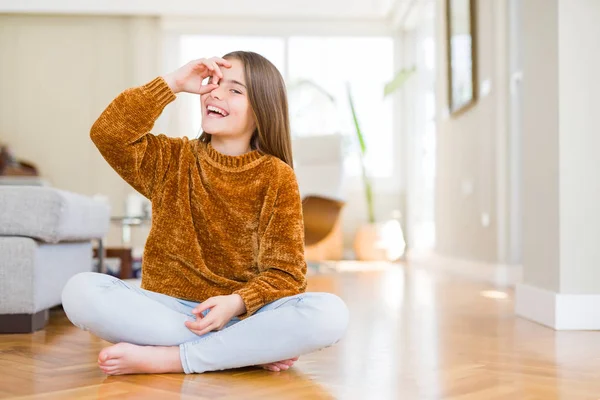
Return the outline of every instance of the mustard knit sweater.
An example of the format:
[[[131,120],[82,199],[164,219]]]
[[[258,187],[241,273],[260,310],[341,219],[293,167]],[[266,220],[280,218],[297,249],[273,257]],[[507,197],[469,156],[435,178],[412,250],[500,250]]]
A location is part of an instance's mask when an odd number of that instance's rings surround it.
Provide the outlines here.
[[[256,150],[235,157],[219,153],[211,145],[185,138],[173,138],[149,133],[165,106],[177,98],[162,78],[158,77],[143,86],[124,90],[103,112],[91,129],[91,138],[105,159],[122,178],[152,202],[152,226],[144,249],[142,269],[142,288],[182,299],[201,302],[213,296],[236,293],[242,297],[247,311],[241,318],[248,317],[263,306],[280,298],[303,292],[306,287],[302,206],[295,174],[287,164],[274,156],[262,154]]]

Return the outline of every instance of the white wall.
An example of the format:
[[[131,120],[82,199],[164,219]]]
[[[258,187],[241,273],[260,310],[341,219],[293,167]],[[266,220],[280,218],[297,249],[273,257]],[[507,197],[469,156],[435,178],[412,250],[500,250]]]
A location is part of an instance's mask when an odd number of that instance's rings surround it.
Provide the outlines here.
[[[593,0],[528,0],[523,3],[523,108],[523,256],[524,282],[516,286],[516,311],[518,315],[557,329],[600,330],[600,249],[598,245],[600,234],[600,181],[597,174],[600,170],[598,122],[600,79],[597,72],[600,68],[597,44],[600,33],[600,3]]]
[[[592,0],[528,0],[523,6],[524,111],[523,131],[524,255],[524,281],[529,285],[557,292],[575,294],[600,292],[600,247],[596,244],[600,233],[598,206],[600,202],[600,181],[598,177],[600,166],[597,149],[600,144],[597,132],[600,83],[597,72],[600,67],[600,58],[595,50],[600,33],[600,3]]]
[[[600,247],[597,242],[600,237],[600,158],[597,153],[600,148],[599,122],[600,94],[600,54],[598,50],[600,35],[600,2],[593,0],[560,0],[558,8],[558,69],[559,73],[558,98],[559,161],[560,193],[558,201],[560,205],[560,292],[573,294],[600,293]]]

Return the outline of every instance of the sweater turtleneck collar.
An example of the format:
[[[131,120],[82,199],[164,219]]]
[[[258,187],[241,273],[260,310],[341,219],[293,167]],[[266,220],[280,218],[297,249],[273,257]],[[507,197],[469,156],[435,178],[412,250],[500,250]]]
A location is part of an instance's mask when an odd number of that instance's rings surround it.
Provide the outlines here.
[[[215,149],[210,143],[200,143],[201,146],[204,147],[205,153],[209,158],[217,164],[225,167],[232,168],[240,168],[245,166],[265,156],[257,150],[253,150],[249,152],[236,156],[232,156],[221,153]]]

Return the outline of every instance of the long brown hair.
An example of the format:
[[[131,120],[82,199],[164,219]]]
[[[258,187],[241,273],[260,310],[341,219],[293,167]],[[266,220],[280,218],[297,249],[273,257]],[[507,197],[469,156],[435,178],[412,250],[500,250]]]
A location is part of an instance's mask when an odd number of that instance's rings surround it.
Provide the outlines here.
[[[236,51],[227,54],[222,58],[239,60],[243,65],[249,100],[256,124],[256,129],[251,138],[250,145],[253,150],[258,150],[262,153],[273,155],[286,163],[293,168],[292,150],[287,97],[284,79],[274,65],[264,57],[254,52]],[[202,142],[207,143],[211,142],[211,135],[203,131],[198,139]]]

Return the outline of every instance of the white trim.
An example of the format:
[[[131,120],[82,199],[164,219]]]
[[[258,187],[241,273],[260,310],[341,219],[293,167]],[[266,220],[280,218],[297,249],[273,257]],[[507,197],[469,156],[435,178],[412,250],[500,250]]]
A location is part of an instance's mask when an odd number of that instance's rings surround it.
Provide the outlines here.
[[[350,19],[306,18],[280,18],[276,19],[266,18],[212,17],[208,19],[202,16],[190,17],[166,16],[161,19],[161,27],[162,31],[186,34],[213,35],[230,35],[235,36],[239,35],[262,36],[392,36],[393,31],[390,26],[381,20],[363,19]]]
[[[522,5],[520,0],[508,0],[508,19],[509,23],[508,32],[509,85],[508,102],[508,152],[507,157],[508,171],[507,226],[507,262],[519,262],[522,258],[522,222],[523,202],[522,177],[523,173],[522,152],[523,131],[522,126],[523,98],[522,77],[522,36]]]
[[[400,29],[405,28],[405,24],[407,19],[412,12],[414,12],[414,9],[418,0],[395,0],[393,5],[389,11],[388,16],[391,26],[395,29]]]
[[[515,301],[517,315],[552,328],[556,330],[600,330],[600,294],[562,294],[535,287],[527,284],[518,284],[516,288]]]
[[[525,284],[517,284],[515,291],[515,311],[517,315],[549,327],[555,327],[555,315],[556,293],[545,290]]]
[[[497,286],[512,287],[522,281],[522,266],[490,263],[466,260],[442,256],[432,253],[417,253],[413,251],[407,254],[407,261],[412,265],[436,270],[464,277],[471,280],[486,282]]]
[[[492,80],[496,82],[495,87],[496,99],[495,97],[494,127],[496,140],[493,145],[495,149],[495,166],[491,170],[496,176],[496,184],[495,188],[496,194],[496,233],[497,259],[502,262],[520,262],[520,260],[514,260],[508,256],[509,230],[508,232],[510,182],[508,176],[510,156],[508,145],[509,133],[507,122],[509,118],[508,111],[509,94],[508,89],[509,61],[508,54],[508,5],[504,2],[495,2],[493,13],[493,23],[494,41],[492,46],[495,62]],[[493,211],[492,204],[488,203],[484,208]],[[489,181],[494,181],[491,175]]]
[[[22,1],[8,0],[0,0],[0,12],[7,13],[92,14],[117,15],[166,15],[201,16],[208,18],[221,16],[266,17],[277,18],[295,16],[314,18],[348,19],[357,18],[370,19],[383,22],[385,17],[385,11],[373,6],[370,2],[353,1],[289,0],[284,1],[268,0],[230,0],[225,4],[216,6],[214,2],[203,0],[87,0],[26,0]]]

